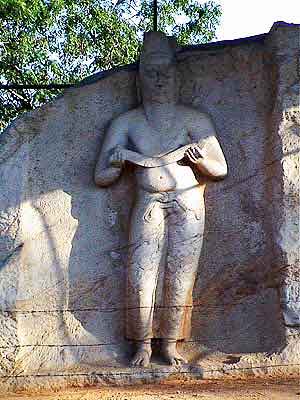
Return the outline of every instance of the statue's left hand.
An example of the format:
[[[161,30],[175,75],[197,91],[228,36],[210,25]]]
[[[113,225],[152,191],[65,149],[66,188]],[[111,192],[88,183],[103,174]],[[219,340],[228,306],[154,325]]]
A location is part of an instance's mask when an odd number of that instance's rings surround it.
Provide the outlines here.
[[[186,150],[185,155],[192,163],[197,164],[203,159],[203,150],[200,145],[196,144],[193,144]]]

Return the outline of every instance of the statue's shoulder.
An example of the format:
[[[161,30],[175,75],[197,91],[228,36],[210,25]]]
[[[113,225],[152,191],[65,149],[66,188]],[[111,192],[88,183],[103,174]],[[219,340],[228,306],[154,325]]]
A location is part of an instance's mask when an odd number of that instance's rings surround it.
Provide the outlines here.
[[[136,107],[138,108],[131,109],[121,114],[120,115],[113,119],[113,121],[128,121],[139,116],[142,112],[142,108],[140,107]]]
[[[142,110],[141,107],[137,107],[137,108],[132,109],[125,112],[112,119],[111,122],[112,125],[121,126],[128,126],[129,123],[130,125],[130,122],[136,120],[142,114]]]
[[[206,113],[197,109],[197,108],[187,105],[178,104],[177,107],[178,111],[182,113],[182,115],[188,117],[192,116],[197,118],[205,120],[209,120],[211,119],[209,115],[209,114]]]
[[[135,108],[122,113],[114,118],[111,119],[110,124],[110,130],[115,131],[126,131],[130,128],[131,122],[137,119],[138,115],[140,115],[140,108]]]

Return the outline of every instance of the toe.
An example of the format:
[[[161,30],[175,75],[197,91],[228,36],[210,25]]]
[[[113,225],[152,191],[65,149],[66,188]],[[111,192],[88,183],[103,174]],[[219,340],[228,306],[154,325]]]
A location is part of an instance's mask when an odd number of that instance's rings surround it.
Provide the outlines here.
[[[141,363],[141,366],[146,367],[149,365],[149,360],[147,359],[143,359]]]
[[[175,362],[177,366],[180,366],[181,364],[181,359],[177,358],[175,358]]]
[[[142,366],[143,361],[141,360],[143,359],[138,359],[138,361],[136,365],[139,367]]]
[[[170,364],[174,366],[179,366],[187,362],[181,357],[171,357],[169,360]]]
[[[135,358],[133,358],[130,364],[132,365],[130,366],[137,366],[139,362],[139,360],[136,356]]]
[[[135,367],[142,367],[140,366],[146,367],[148,366],[150,362],[150,358],[148,354],[137,354],[132,360],[130,364]]]
[[[136,361],[135,366],[139,367],[140,366],[142,365],[142,361],[141,358],[138,358]]]

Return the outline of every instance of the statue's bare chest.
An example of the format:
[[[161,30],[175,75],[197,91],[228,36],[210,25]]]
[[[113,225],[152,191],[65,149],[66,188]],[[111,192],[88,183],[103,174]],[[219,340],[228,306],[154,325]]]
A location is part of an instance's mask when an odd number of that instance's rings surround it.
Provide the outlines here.
[[[132,149],[142,154],[152,156],[156,156],[170,152],[190,142],[186,129],[181,121],[168,121],[160,124],[156,121],[155,125],[160,127],[156,129],[143,119],[142,119],[136,122],[130,127],[129,134],[129,142]]]

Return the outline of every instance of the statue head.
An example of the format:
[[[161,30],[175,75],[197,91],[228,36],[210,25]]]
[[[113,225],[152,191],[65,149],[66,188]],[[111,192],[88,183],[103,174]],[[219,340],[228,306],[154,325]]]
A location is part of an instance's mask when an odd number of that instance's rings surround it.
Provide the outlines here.
[[[139,84],[143,100],[161,103],[172,102],[176,101],[177,85],[175,52],[171,45],[170,40],[163,32],[149,32],[145,34],[141,55],[139,67]]]

